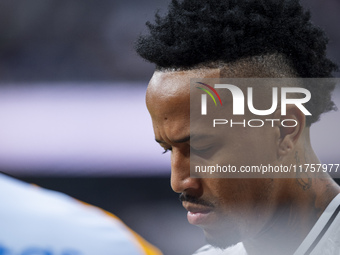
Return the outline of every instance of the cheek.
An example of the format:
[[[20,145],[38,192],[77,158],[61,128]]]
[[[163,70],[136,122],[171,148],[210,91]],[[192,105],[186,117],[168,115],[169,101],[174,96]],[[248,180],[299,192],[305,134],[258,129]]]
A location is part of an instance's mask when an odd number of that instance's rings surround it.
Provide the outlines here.
[[[244,136],[238,139],[239,138],[232,137],[232,140],[227,141],[227,137],[224,142],[221,146],[216,152],[210,160],[212,165],[217,164],[224,166],[228,166],[235,167],[239,170],[241,166],[259,166],[262,164],[267,164],[276,162],[277,158],[277,150],[274,144],[271,139],[267,140],[254,136],[250,137]]]
[[[262,128],[249,128],[245,130],[241,136],[238,136],[239,142],[240,143],[236,143],[236,148],[238,149],[236,157],[237,157],[240,164],[246,164],[250,165],[255,164],[269,163],[275,161],[277,158],[276,135],[272,127],[268,128]]]
[[[251,198],[251,189],[247,184],[244,179],[237,179],[222,178],[218,179],[205,179],[205,190],[216,200],[215,202],[219,208],[228,208],[228,210],[236,206],[241,206],[243,202],[247,203],[247,201],[251,201],[250,196]]]
[[[217,201],[215,201],[222,210],[232,211],[239,212],[254,212],[261,208],[266,208],[270,205],[271,197],[274,193],[274,179],[234,179],[222,178],[220,179],[205,179],[210,181],[207,186],[210,191],[210,195],[216,198]]]

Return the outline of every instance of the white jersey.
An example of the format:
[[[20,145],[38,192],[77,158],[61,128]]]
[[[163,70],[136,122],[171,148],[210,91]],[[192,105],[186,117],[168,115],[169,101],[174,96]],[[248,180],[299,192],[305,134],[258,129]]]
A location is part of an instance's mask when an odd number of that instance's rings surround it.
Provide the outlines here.
[[[240,242],[234,246],[221,250],[223,249],[216,248],[210,245],[206,245],[201,248],[194,253],[193,255],[237,255],[247,255],[246,251],[242,243]]]
[[[340,197],[339,193],[332,201],[320,217],[310,232],[296,251],[293,255],[301,255],[299,254],[308,255],[340,255]]]
[[[327,207],[307,236],[293,255],[340,255],[340,194],[338,194]],[[203,247],[194,253],[194,255],[248,255],[242,243],[239,243],[236,245],[228,248],[224,250],[212,247],[211,245],[207,245]]]
[[[0,255],[120,255],[157,255],[161,254],[157,249],[149,244],[128,228],[116,217],[96,207],[88,205],[66,195],[61,193],[48,190],[13,179],[0,173]]]

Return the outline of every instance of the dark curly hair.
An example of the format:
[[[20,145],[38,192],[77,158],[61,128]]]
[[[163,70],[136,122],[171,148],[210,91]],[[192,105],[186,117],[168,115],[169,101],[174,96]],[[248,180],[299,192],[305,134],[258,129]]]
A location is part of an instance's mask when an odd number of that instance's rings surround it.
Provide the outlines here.
[[[286,59],[284,64],[288,64],[296,76],[303,78],[320,78],[331,77],[333,71],[337,70],[337,65],[326,57],[326,47],[328,40],[322,30],[311,23],[309,11],[304,11],[298,0],[172,0],[169,6],[168,14],[162,18],[156,13],[155,24],[146,23],[150,33],[139,37],[135,45],[137,53],[149,62],[155,63],[158,70],[175,69],[184,70],[197,68],[199,66],[211,66],[211,63],[232,63],[245,58],[251,59],[256,56],[267,56],[271,54],[285,56],[277,59]],[[321,113],[336,109],[330,98],[335,85],[327,82],[328,86],[305,86],[313,94],[312,99],[306,107],[312,112],[313,116],[307,118],[307,126],[319,119]]]

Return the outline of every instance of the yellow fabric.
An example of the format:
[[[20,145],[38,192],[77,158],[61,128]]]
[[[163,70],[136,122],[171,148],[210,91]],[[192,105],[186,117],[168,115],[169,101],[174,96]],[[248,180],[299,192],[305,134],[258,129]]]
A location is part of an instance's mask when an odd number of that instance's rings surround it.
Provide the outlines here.
[[[110,217],[114,218],[116,220],[120,221],[135,238],[136,239],[136,243],[141,249],[144,253],[146,255],[163,255],[163,253],[157,248],[148,242],[135,232],[127,226],[126,225],[126,224],[115,215],[98,207],[97,208],[99,209],[104,212],[104,213]],[[92,205],[91,205],[79,200],[78,201],[85,205],[90,206],[97,207]]]
[[[130,232],[131,232],[138,242],[139,246],[140,246],[146,255],[162,255],[162,252],[157,248],[149,243],[139,235],[135,232],[125,225],[125,223],[121,221],[118,217],[111,213],[104,210],[103,210],[106,214],[110,216],[123,223]]]
[[[146,255],[163,255],[163,253],[157,248],[148,242],[143,238],[131,229],[121,220],[115,215],[98,207],[94,206],[80,200],[76,199],[75,200],[87,206],[94,207],[102,211],[107,215],[122,223],[127,229],[135,238],[136,243],[144,253]],[[38,188],[40,188],[40,186],[33,184],[31,185]]]

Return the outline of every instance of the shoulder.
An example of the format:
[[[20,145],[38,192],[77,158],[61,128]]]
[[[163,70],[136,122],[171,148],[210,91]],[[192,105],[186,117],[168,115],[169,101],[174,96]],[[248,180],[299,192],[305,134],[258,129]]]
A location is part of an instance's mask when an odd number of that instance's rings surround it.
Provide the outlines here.
[[[247,255],[246,251],[242,243],[239,243],[235,245],[236,246],[229,247],[226,249],[221,250],[223,249],[216,248],[210,245],[206,245],[201,248],[194,253],[193,255]]]
[[[48,190],[16,180],[0,174],[0,202],[2,205],[0,212],[0,224],[3,229],[9,230],[0,232],[0,244],[6,249],[19,249],[12,251],[17,253],[21,252],[25,249],[39,249],[39,247],[50,247],[51,251],[45,251],[49,254],[61,254],[52,252],[63,250],[68,254],[67,252],[73,251],[83,255],[88,254],[134,254],[138,255],[145,254],[160,254],[158,250],[149,244],[126,226],[115,216],[99,208],[84,203],[62,193]]]

